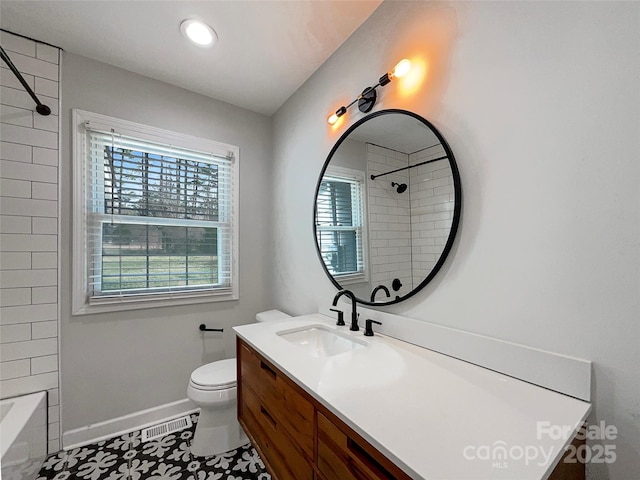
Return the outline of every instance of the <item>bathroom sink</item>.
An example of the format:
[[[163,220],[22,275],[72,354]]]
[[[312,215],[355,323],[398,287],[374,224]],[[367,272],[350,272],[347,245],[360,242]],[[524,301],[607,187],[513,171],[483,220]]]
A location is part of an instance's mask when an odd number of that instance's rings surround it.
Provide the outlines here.
[[[285,340],[295,345],[305,349],[307,353],[314,357],[327,357],[355,350],[367,346],[367,343],[361,340],[349,337],[333,330],[323,325],[312,325],[294,329],[284,330],[276,333]]]

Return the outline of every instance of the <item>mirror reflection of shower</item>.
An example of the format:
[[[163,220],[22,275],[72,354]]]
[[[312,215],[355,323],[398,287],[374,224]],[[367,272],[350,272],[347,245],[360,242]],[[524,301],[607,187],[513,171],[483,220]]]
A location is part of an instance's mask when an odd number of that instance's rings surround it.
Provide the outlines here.
[[[401,183],[401,184],[394,182],[391,183],[392,187],[397,187],[396,190],[398,194],[400,194],[404,193],[407,189],[407,184],[405,183]]]

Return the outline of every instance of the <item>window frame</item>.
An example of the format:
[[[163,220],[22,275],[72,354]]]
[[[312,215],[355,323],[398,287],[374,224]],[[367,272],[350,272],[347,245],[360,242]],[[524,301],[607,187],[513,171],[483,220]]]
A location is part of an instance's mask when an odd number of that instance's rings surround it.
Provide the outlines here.
[[[369,260],[368,239],[367,185],[365,172],[347,167],[332,165],[326,169],[320,182],[326,177],[333,178],[347,182],[356,182],[359,184],[361,209],[361,223],[360,227],[362,244],[361,246],[362,264],[363,268],[361,272],[337,273],[330,274],[343,285],[365,283],[369,281]],[[322,229],[317,224],[317,206],[314,214],[316,221],[316,236]],[[324,261],[320,253],[321,262]],[[317,238],[315,243],[319,246]],[[326,231],[332,230],[327,227]]]
[[[186,304],[235,300],[239,298],[239,147],[198,137],[188,135],[82,110],[72,109],[72,186],[73,194],[72,203],[72,314],[77,315],[180,305]],[[168,292],[89,297],[88,274],[89,268],[87,230],[88,232],[86,191],[89,187],[87,173],[87,134],[85,126],[88,122],[94,128],[108,131],[113,128],[119,133],[146,141],[193,150],[212,153],[218,156],[232,156],[231,177],[232,186],[231,201],[231,253],[229,258],[231,270],[231,287],[218,292],[214,289],[194,290],[176,290]]]

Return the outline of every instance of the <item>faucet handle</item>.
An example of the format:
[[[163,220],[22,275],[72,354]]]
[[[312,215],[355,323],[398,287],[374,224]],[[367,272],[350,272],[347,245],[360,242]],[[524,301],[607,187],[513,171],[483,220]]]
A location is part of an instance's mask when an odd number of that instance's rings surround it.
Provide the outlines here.
[[[366,325],[365,328],[364,336],[374,336],[374,334],[372,326],[373,323],[380,325],[382,325],[382,323],[371,319],[367,319],[365,322]]]
[[[330,308],[330,312],[331,311],[338,313],[338,318],[336,324],[338,326],[343,326],[345,325],[344,318],[344,312],[338,309],[336,309]]]

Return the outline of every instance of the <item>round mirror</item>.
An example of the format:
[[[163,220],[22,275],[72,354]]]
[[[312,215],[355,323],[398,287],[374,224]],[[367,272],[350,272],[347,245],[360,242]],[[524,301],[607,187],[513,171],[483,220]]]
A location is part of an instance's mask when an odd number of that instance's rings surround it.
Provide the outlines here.
[[[461,207],[461,190],[459,174],[453,154],[445,139],[431,123],[412,112],[401,110],[383,110],[371,114],[352,125],[340,138],[329,153],[318,182],[314,207],[314,230],[318,254],[326,272],[337,288],[351,290],[359,302],[368,305],[390,305],[410,297],[424,287],[438,272],[451,248],[457,229]]]

